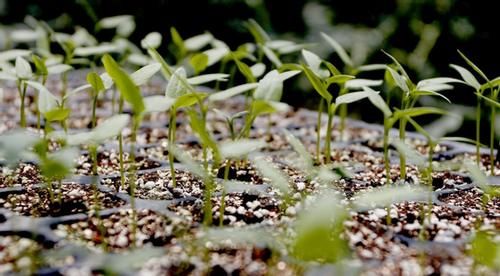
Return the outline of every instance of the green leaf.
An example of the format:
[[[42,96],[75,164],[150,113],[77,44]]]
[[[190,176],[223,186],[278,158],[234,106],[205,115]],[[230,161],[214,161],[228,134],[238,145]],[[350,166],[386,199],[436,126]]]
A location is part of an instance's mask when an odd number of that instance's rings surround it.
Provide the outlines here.
[[[177,98],[175,98],[174,109],[177,109],[191,106],[197,103],[207,97],[209,95],[206,93],[190,93],[181,96]]]
[[[62,121],[66,120],[69,116],[71,111],[69,108],[56,108],[54,109],[49,111],[45,113],[44,114],[45,117],[47,121],[51,122],[58,121]]]
[[[142,96],[138,88],[133,81],[129,75],[121,69],[111,56],[106,55],[101,59],[107,72],[113,80],[115,84],[122,96],[124,100],[128,102],[132,107],[133,110],[136,115],[141,114],[145,108]]]
[[[147,51],[149,55],[150,55],[152,59],[161,64],[161,67],[162,73],[167,81],[168,80],[169,80],[172,74],[172,70],[168,64],[158,52],[153,48],[149,48]]]
[[[120,48],[116,46],[118,45],[108,43],[104,43],[102,44],[97,46],[81,47],[77,47],[74,51],[74,55],[77,56],[87,57],[88,56],[98,56],[106,54],[120,52]]]
[[[487,185],[490,183],[487,176],[482,171],[479,166],[469,160],[463,163],[463,164],[465,168],[470,174],[475,184],[485,190],[489,190],[488,189]]]
[[[494,269],[500,269],[500,245],[497,240],[496,242],[493,236],[489,236],[486,232],[482,231],[477,231],[472,242],[471,250],[470,252],[475,261],[481,264]]]
[[[357,69],[362,72],[369,71],[382,70],[386,70],[387,66],[388,65],[382,64],[369,64],[367,65],[359,66]]]
[[[112,138],[118,136],[124,128],[128,125],[130,120],[130,116],[126,114],[119,114],[111,117],[107,119],[101,123],[96,126],[94,130],[92,130],[92,138],[94,141],[99,143]]]
[[[355,77],[350,75],[346,75],[340,74],[338,75],[337,75],[330,77],[326,80],[327,84],[327,86],[329,86],[334,83],[337,84],[343,84],[350,80],[354,79]]]
[[[273,113],[277,111],[275,107],[268,102],[263,100],[257,100],[259,99],[252,101],[251,112],[252,116],[256,117],[261,115],[266,114]]]
[[[489,82],[482,84],[479,90],[482,91],[483,91],[490,88],[499,87],[500,85],[500,77],[497,77]]]
[[[435,96],[440,97],[446,101],[451,104],[451,102],[447,97],[440,93],[430,90],[417,90],[419,91],[414,91],[411,93],[415,96]]]
[[[21,57],[17,57],[15,63],[15,67],[16,75],[19,79],[26,80],[31,79],[33,74],[32,71],[31,65],[25,59]]]
[[[73,67],[69,65],[65,64],[57,64],[55,65],[50,66],[47,68],[49,76],[50,75],[55,75],[64,73],[69,71],[73,69]]]
[[[261,46],[262,49],[265,55],[273,64],[276,68],[280,68],[282,65],[282,63],[278,57],[272,50],[265,46]]]
[[[206,67],[207,66],[208,67],[213,65],[221,60],[225,57],[230,53],[230,50],[226,47],[221,47],[219,48],[215,48],[204,51],[203,54],[207,56],[208,58]]]
[[[71,172],[75,165],[75,161],[79,155],[79,151],[74,148],[65,148],[53,153],[49,154],[47,159],[40,163],[40,169],[43,175],[47,178],[53,180],[61,180],[67,177]]]
[[[253,93],[253,98],[261,100],[268,100],[279,101],[281,98],[283,90],[283,82],[280,77],[280,75],[277,70],[273,70],[266,74],[259,82],[258,86]]]
[[[197,51],[201,49],[210,43],[214,39],[213,35],[209,33],[207,33],[203,34],[197,35],[185,40],[184,43],[185,48],[189,51]]]
[[[17,58],[18,57],[24,57],[28,56],[32,54],[32,51],[28,50],[14,49],[10,49],[12,50],[8,50],[0,52],[0,62],[5,62],[13,60]]]
[[[402,65],[400,64],[398,60],[388,53],[383,50],[381,51],[390,58],[396,66],[397,68],[403,76],[407,81],[411,82],[411,80],[409,76]],[[388,65],[387,68],[390,68]]]
[[[261,75],[265,73],[266,68],[265,64],[261,63],[257,63],[253,65],[250,68],[252,75],[256,78],[260,77]]]
[[[4,162],[9,166],[13,165],[20,161],[23,157],[23,154],[35,144],[41,141],[40,137],[37,136],[32,133],[25,130],[18,130],[20,129],[7,132],[0,135],[0,159]]]
[[[328,91],[323,83],[316,74],[309,69],[306,65],[303,65],[303,70],[306,76],[313,87],[320,95],[322,97],[328,102],[332,102],[331,101],[333,97]]]
[[[415,150],[409,147],[405,142],[400,140],[397,140],[392,142],[392,143],[395,147],[399,153],[400,155],[404,155],[408,160],[414,164],[419,168],[423,168],[426,164],[426,158],[419,153]]]
[[[47,76],[49,74],[46,66],[44,60],[43,60],[39,57],[35,55],[32,55],[32,59],[35,65],[37,75],[43,76]]]
[[[144,100],[145,108],[145,113],[158,112],[164,112],[170,109],[173,105],[175,103],[175,99],[159,95],[155,95],[153,96],[146,97],[142,100]]]
[[[385,118],[387,118],[391,116],[392,115],[392,111],[384,100],[380,95],[379,93],[374,93],[377,92],[368,87],[364,87],[363,89],[367,91],[371,91],[373,93],[372,94],[368,96],[368,98],[372,104],[376,107],[383,113]]]
[[[185,69],[183,67],[179,67],[172,75],[167,85],[165,95],[172,98],[177,98],[186,94],[188,91],[186,86],[187,82],[186,76],[187,76]]]
[[[481,85],[480,84],[471,72],[466,69],[465,68],[458,65],[451,64],[450,67],[451,67],[457,71],[461,76],[464,81],[470,86],[476,89],[478,91]]]
[[[422,188],[417,186],[413,187],[405,185],[406,186],[388,186],[378,189],[374,189],[369,192],[361,194],[353,203],[355,210],[360,211],[364,211],[376,208],[385,207],[389,206],[392,204],[400,203],[410,201],[420,201],[427,200],[431,196],[430,192]]]
[[[343,47],[335,40],[333,38],[322,32],[321,35],[335,51],[343,62],[347,65],[353,67],[353,63],[351,59]]]
[[[201,143],[212,150],[214,156],[213,158],[215,163],[220,163],[220,156],[219,149],[215,141],[208,131],[204,121],[196,112],[192,110],[187,110],[190,120],[190,125],[192,129],[197,135],[201,141]]]
[[[179,57],[183,57],[187,51],[184,41],[178,32],[175,28],[176,27],[171,27],[170,31],[172,40],[179,52]]]
[[[30,86],[39,91],[38,102],[38,109],[40,113],[45,115],[48,112],[58,107],[59,103],[58,102],[58,98],[55,96],[46,88],[40,83],[31,81],[27,81],[26,84]]]
[[[271,163],[267,161],[262,158],[257,157],[252,159],[252,161],[256,168],[262,175],[264,177],[270,180],[270,184],[276,188],[286,196],[290,191],[288,179],[282,171],[278,169]]]
[[[259,24],[254,20],[253,19],[249,19],[247,24],[246,25],[252,35],[257,43],[260,44],[265,44],[266,42],[271,40],[269,36]]]
[[[241,74],[243,74],[247,80],[248,83],[251,83],[256,82],[256,78],[254,77],[252,72],[249,66],[238,59],[236,57],[233,53],[232,55],[233,59],[237,67]]]
[[[378,86],[382,85],[383,81],[381,80],[360,79],[359,79],[353,79],[345,82],[345,86],[346,88],[355,89],[359,89],[365,87],[369,87]]]
[[[104,84],[100,76],[95,72],[89,72],[86,77],[87,81],[91,86],[95,92],[100,92],[105,90]]]
[[[135,84],[136,86],[140,86],[146,84],[148,80],[152,78],[155,74],[161,70],[161,64],[157,63],[153,63],[142,67],[130,75],[130,77]]]
[[[190,85],[198,85],[203,84],[214,81],[222,81],[222,82],[226,81],[229,76],[228,74],[216,73],[212,73],[214,74],[209,74],[201,75],[194,77],[188,78],[187,81]]]
[[[179,160],[189,171],[189,172],[194,174],[202,179],[208,179],[209,175],[199,163],[194,160],[182,150],[175,146],[175,145],[172,144],[168,146],[168,150],[172,152],[178,161]]]
[[[361,91],[359,92],[353,92],[342,95],[337,97],[335,101],[335,104],[338,105],[343,104],[347,104],[355,102],[368,97],[375,93],[371,91]],[[376,93],[378,94],[380,92],[375,92]]]
[[[329,70],[325,70],[321,69],[322,60],[315,54],[307,50],[303,49],[302,51],[302,55],[307,64],[312,71],[322,79],[328,78],[330,74]]]
[[[446,111],[441,109],[430,107],[413,107],[415,108],[411,108],[404,110],[397,110],[394,115],[394,117],[398,119],[404,116],[413,117],[432,114],[446,114]]]
[[[0,80],[15,81],[17,81],[17,77],[13,74],[5,72],[1,72],[0,70]]]
[[[496,108],[500,107],[500,103],[485,96],[481,94],[476,92],[475,95],[483,99],[487,102],[493,106],[498,107]]]
[[[245,92],[256,88],[260,84],[256,83],[246,83],[248,84],[244,84],[233,87],[216,93],[211,94],[208,98],[208,100],[212,102],[219,101],[223,101],[228,99],[232,97]]]
[[[403,76],[402,76],[393,69],[391,67],[387,67],[387,69],[395,83],[403,92],[409,93],[410,91],[406,81]]]
[[[486,82],[489,82],[489,80],[487,76],[480,70],[478,66],[477,66],[469,59],[459,50],[457,50],[460,55],[472,69],[478,73]]]
[[[162,37],[160,33],[156,32],[152,32],[148,34],[141,40],[141,47],[145,49],[147,49],[151,48],[156,49],[161,45],[162,41]]]
[[[306,173],[310,173],[314,168],[313,161],[311,156],[303,144],[295,136],[285,129],[283,129],[283,131],[288,141],[295,151],[299,154],[300,160],[299,164],[297,164],[302,171]]]
[[[266,146],[265,142],[261,140],[240,139],[233,141],[225,141],[219,144],[219,150],[222,158],[227,159],[240,159],[244,158],[249,154],[258,150]]]
[[[206,54],[202,53],[199,53],[192,56],[189,62],[190,64],[193,68],[196,74],[198,74],[206,69],[208,65],[209,58]]]

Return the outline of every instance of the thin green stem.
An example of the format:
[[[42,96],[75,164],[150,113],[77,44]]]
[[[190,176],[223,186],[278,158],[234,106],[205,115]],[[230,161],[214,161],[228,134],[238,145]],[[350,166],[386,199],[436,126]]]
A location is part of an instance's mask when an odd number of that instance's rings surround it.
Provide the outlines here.
[[[400,160],[400,178],[401,180],[405,180],[406,178],[406,156],[403,154],[399,154]],[[406,138],[406,125],[407,121],[404,117],[400,119],[399,132],[399,137],[402,142],[404,142]]]
[[[340,136],[339,137],[342,142],[344,139],[345,121],[348,113],[348,108],[346,104],[344,104],[340,106],[339,114],[340,116],[339,132]],[[339,94],[339,96],[344,95],[349,91],[343,87],[341,87]]]
[[[386,177],[387,184],[391,184],[392,181],[390,171],[390,163],[388,147],[389,143],[389,134],[390,128],[388,124],[387,119],[384,119],[384,130],[383,145],[384,161],[385,165]]]
[[[334,106],[329,102],[327,102],[328,116],[327,127],[326,131],[325,144],[325,153],[324,151],[325,158],[325,164],[328,164],[331,160],[331,138],[333,123],[333,119],[335,112],[336,108],[335,104]]]
[[[321,154],[320,150],[321,146],[321,129],[322,117],[324,101],[325,101],[324,98],[321,98],[318,109],[318,116],[316,132],[316,157],[318,163],[321,163]]]
[[[20,81],[18,85],[18,89],[20,96],[21,103],[20,104],[20,125],[22,128],[26,128],[26,122],[25,103],[25,97],[27,88],[27,84],[25,82],[21,81]]]
[[[120,172],[121,188],[124,189],[125,187],[125,172],[124,167],[123,148],[123,136],[120,131],[119,137],[118,135],[119,147],[119,156]],[[120,115],[123,111],[123,108],[124,102],[122,98],[120,96],[119,103],[119,113]],[[118,188],[117,191],[119,190]]]
[[[136,171],[135,158],[135,147],[137,132],[140,125],[141,119],[140,115],[134,115],[133,122],[131,137],[131,141],[129,159],[130,166],[129,171],[129,179],[130,201],[132,213],[132,222],[131,241],[133,248],[135,245],[136,236],[137,230],[137,214],[135,206]]]
[[[224,217],[225,209],[225,202],[226,190],[223,184],[223,189],[221,197],[220,209],[219,214],[219,226],[223,226]],[[227,159],[226,164],[224,171],[224,184],[227,180],[228,181],[229,172],[231,164],[231,161]]]
[[[169,134],[169,148],[173,147],[174,143],[175,143],[176,123],[176,112],[175,108],[172,108],[170,113]],[[174,162],[174,156],[173,152],[169,149],[169,162],[171,173],[172,183],[173,187],[176,187],[176,176]]]
[[[481,158],[480,153],[480,134],[481,114],[481,99],[478,95],[477,99],[476,116],[476,163],[479,167]]]
[[[491,105],[490,118],[490,174],[492,175],[496,174],[494,173],[495,167],[495,158],[494,151],[495,135],[496,115],[496,107],[493,105]],[[492,100],[496,101],[498,90],[496,90],[492,92]]]

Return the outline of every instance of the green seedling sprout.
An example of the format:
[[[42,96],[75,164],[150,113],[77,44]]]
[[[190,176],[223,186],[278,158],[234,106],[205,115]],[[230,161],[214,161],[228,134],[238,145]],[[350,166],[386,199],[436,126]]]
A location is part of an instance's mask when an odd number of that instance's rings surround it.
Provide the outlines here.
[[[227,125],[230,135],[230,139],[234,141],[235,140],[237,139],[237,132],[235,128],[235,120],[242,117],[246,116],[248,113],[248,111],[244,111],[238,112],[232,115],[230,115],[218,109],[213,109],[214,112],[224,119]],[[209,99],[210,101],[210,96]]]
[[[349,92],[350,89],[359,89],[365,87],[379,86],[383,83],[379,80],[375,80],[363,79],[358,78],[358,74],[368,71],[385,70],[385,64],[379,64],[357,65],[351,57],[343,47],[332,37],[322,32],[321,35],[324,40],[330,45],[337,54],[344,65],[344,70],[345,74],[352,76],[357,78],[354,80],[349,80],[344,83],[340,83],[339,97]],[[347,109],[347,104],[339,107],[340,122],[339,129],[341,139],[345,139],[344,138],[345,123],[348,111]]]
[[[480,164],[481,159],[480,152],[480,140],[481,108],[481,102],[483,99],[484,92],[489,89],[490,91],[490,99],[496,103],[500,89],[500,78],[498,78],[491,80],[485,75],[481,69],[477,66],[461,52],[457,51],[465,61],[486,83],[481,84],[469,70],[457,65],[449,65],[459,73],[465,83],[474,89],[477,97],[476,114],[476,163]],[[494,164],[495,160],[494,155],[494,151],[495,135],[494,128],[496,117],[496,106],[491,104],[490,119],[490,168],[491,175],[494,175]],[[492,101],[486,101],[490,103]]]
[[[395,65],[396,70],[387,65],[387,70],[389,74],[389,83],[393,86],[397,87],[402,91],[400,111],[404,112],[408,109],[412,109],[422,96],[437,96],[451,103],[451,101],[439,92],[444,90],[448,90],[454,88],[449,83],[463,83],[460,80],[446,77],[432,78],[419,81],[417,84],[413,83],[406,71],[396,59],[388,53],[384,52],[392,61]],[[407,121],[405,117],[400,117],[396,119],[399,120],[399,140],[406,140],[406,131]],[[400,172],[402,180],[406,178],[406,160],[404,155],[400,155]]]

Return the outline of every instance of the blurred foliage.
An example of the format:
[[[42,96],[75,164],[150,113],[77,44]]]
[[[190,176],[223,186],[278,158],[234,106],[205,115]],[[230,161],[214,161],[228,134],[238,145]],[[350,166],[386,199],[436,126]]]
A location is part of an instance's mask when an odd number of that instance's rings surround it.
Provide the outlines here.
[[[324,32],[333,37],[348,50],[355,64],[370,63],[388,63],[387,57],[379,50],[384,49],[403,63],[409,70],[412,78],[419,79],[435,76],[456,76],[449,63],[461,64],[462,60],[455,50],[460,49],[478,65],[489,76],[498,76],[500,56],[497,51],[498,24],[496,12],[491,1],[439,0],[355,1],[314,0],[217,0],[195,1],[152,0],[145,2],[130,0],[18,0],[12,1],[0,0],[0,23],[7,25],[22,22],[27,14],[48,22],[54,29],[72,31],[75,26],[82,26],[92,32],[98,19],[119,14],[132,14],[135,18],[138,27],[129,39],[137,43],[150,31],[159,31],[170,45],[170,27],[175,26],[182,37],[189,37],[207,31],[225,42],[233,49],[245,42],[253,40],[245,25],[246,19],[253,18],[267,30],[273,37],[313,43],[312,51],[340,66],[341,62],[336,55],[331,55],[331,48],[320,38],[319,33]],[[294,91],[286,94],[284,100],[295,105],[315,106],[318,97],[303,97],[303,91],[311,90],[307,83],[298,83],[289,89]],[[475,96],[463,87],[458,87],[454,93],[453,102],[468,105],[475,102]],[[99,30],[96,35],[99,40],[109,40],[112,34]],[[367,121],[374,119],[367,111],[357,113]],[[167,51],[167,47],[158,50],[164,55]],[[5,47],[0,38],[0,49]],[[384,78],[375,74],[374,78]]]

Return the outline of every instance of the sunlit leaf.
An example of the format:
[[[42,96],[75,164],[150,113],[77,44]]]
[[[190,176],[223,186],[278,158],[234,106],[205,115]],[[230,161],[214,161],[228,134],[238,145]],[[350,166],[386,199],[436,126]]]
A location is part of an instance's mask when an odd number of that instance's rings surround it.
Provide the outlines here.
[[[316,74],[312,71],[308,67],[304,65],[303,70],[306,76],[313,87],[328,103],[332,100],[332,96],[328,91],[325,86]]]
[[[106,54],[111,53],[120,52],[120,49],[115,44],[103,43],[103,44],[96,46],[83,47],[79,47],[74,50],[74,55],[77,56],[82,56],[84,57],[97,55],[97,56]]]
[[[42,115],[58,107],[58,98],[51,93],[47,88],[40,83],[32,81],[27,81],[26,83],[30,86],[39,91],[38,102],[38,109]]]
[[[190,64],[193,68],[196,74],[198,74],[203,71],[205,70],[208,65],[208,63],[209,59],[207,55],[203,53],[198,53],[194,55],[193,55],[190,60],[189,62]]]
[[[276,68],[280,68],[282,64],[282,63],[278,57],[272,50],[265,46],[261,46],[263,51],[265,55],[273,64]]]
[[[218,48],[215,48],[204,51],[203,54],[207,56],[208,58],[207,63],[207,67],[211,66],[216,63],[223,59],[224,57],[228,55],[230,51],[229,50],[227,47],[222,47]]]
[[[106,55],[101,59],[107,72],[113,80],[116,86],[120,92],[124,100],[128,102],[132,107],[135,114],[141,114],[144,110],[144,104],[141,93],[136,85],[126,72],[121,69],[111,56]]]
[[[14,49],[10,49],[12,50],[8,50],[0,52],[0,62],[10,61],[15,59],[18,57],[25,57],[31,55],[32,51],[28,50]]]
[[[335,101],[335,104],[338,105],[343,104],[347,104],[355,102],[368,97],[375,93],[371,91],[361,91],[359,92],[351,92],[337,97]],[[378,94],[380,92],[375,92],[376,93]]]
[[[258,83],[246,83],[248,84],[244,84],[233,87],[216,93],[211,94],[208,98],[209,101],[223,101],[240,94],[250,90],[255,89],[258,85]]]
[[[214,38],[211,33],[204,33],[206,34],[201,34],[190,38],[185,40],[184,41],[185,48],[190,51],[197,51],[209,44]]]
[[[302,55],[306,63],[313,72],[321,78],[323,79],[329,77],[330,74],[328,70],[325,70],[321,69],[322,60],[315,54],[307,50],[303,49],[302,51]]]
[[[173,74],[169,81],[167,85],[165,94],[167,97],[176,98],[186,94],[188,92],[186,87],[184,83],[183,82],[187,83],[186,77],[187,75],[185,70],[183,67],[179,67]]]
[[[118,136],[124,128],[128,125],[130,120],[130,116],[126,114],[118,114],[120,115],[115,115],[107,119],[101,123],[96,126],[92,131],[92,139],[97,142],[102,142],[108,139]]]
[[[148,80],[152,78],[156,73],[160,71],[161,67],[162,66],[158,63],[152,63],[141,68],[130,75],[130,77],[134,83],[138,86],[140,86],[146,84]]]
[[[378,80],[360,79],[350,79],[352,80],[348,80],[345,82],[345,86],[346,88],[355,89],[359,89],[365,87],[369,87],[378,86],[382,85],[383,81],[382,80]]]
[[[148,113],[155,112],[164,112],[170,109],[170,107],[174,104],[175,100],[175,99],[163,96],[157,95],[146,97],[142,100],[144,100],[145,110],[144,112]]]
[[[52,122],[59,121],[63,121],[67,119],[69,117],[71,110],[67,108],[56,108],[44,113],[44,115],[47,121]]]
[[[222,158],[229,159],[227,158],[234,159],[243,158],[249,154],[262,148],[266,146],[265,142],[261,140],[240,139],[233,141],[226,141],[222,142],[219,146],[219,150]]]
[[[321,33],[321,35],[332,47],[344,63],[345,64],[352,67],[353,65],[353,63],[351,59],[347,53],[341,45],[331,37],[324,33]]]
[[[47,67],[48,73],[48,74],[52,75],[53,74],[61,74],[69,71],[73,69],[73,67],[69,65],[65,64],[56,64],[58,65],[54,65]]]
[[[266,68],[265,64],[261,63],[257,63],[253,65],[250,68],[252,75],[256,78],[260,77],[261,75],[265,73]]]
[[[25,59],[21,57],[17,57],[15,63],[15,68],[16,74],[19,79],[25,79],[23,80],[30,79],[31,79],[32,75],[33,75],[31,65]]]
[[[141,40],[141,47],[145,49],[152,48],[156,49],[157,48],[161,45],[162,41],[162,37],[160,33],[156,32],[152,32],[148,34]]]
[[[428,200],[429,196],[431,196],[430,192],[422,188],[417,186],[413,187],[405,185],[403,186],[388,186],[378,189],[373,190],[369,192],[361,194],[358,198],[354,200],[353,204],[356,210],[364,211],[376,208],[385,207],[389,206],[392,204],[400,203],[410,201],[419,201]]]
[[[100,76],[95,72],[90,72],[89,74],[88,72],[86,79],[89,84],[90,84],[94,91],[99,92],[105,90],[104,84]]]
[[[469,59],[459,50],[457,50],[460,55],[473,70],[477,73],[487,82],[489,82],[489,80],[487,76],[483,73],[481,69],[477,66]]]
[[[179,97],[175,98],[174,107],[174,109],[177,109],[191,106],[201,101],[209,95],[205,93],[188,93],[190,94],[185,94]]]
[[[189,78],[187,80],[188,83],[192,85],[197,85],[204,84],[209,82],[218,81],[226,81],[229,76],[228,74],[216,73],[212,73],[214,74],[207,74]]]
[[[35,144],[42,140],[37,136],[25,130],[14,130],[0,135],[0,159],[8,165],[10,166],[16,164],[23,157],[23,153]]]

